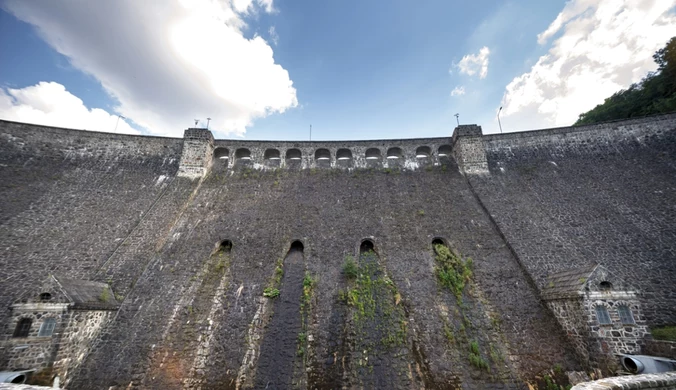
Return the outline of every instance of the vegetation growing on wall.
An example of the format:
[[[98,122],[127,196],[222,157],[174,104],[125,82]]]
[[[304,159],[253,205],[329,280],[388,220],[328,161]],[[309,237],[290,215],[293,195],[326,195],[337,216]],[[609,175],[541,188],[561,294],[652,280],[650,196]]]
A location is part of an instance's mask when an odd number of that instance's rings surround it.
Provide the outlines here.
[[[460,300],[462,296],[466,284],[472,276],[472,259],[468,258],[465,260],[455,254],[447,247],[441,244],[435,244],[434,246],[436,265],[435,272],[438,280],[441,285],[449,290]]]
[[[642,81],[632,84],[627,90],[620,90],[605,100],[603,104],[598,105],[590,111],[580,114],[579,118],[574,125],[581,125],[663,113],[668,113],[676,111],[676,37],[672,37],[666,46],[655,53],[652,57],[658,65],[658,71],[649,73]]]
[[[662,327],[651,329],[651,333],[655,339],[660,340],[672,341],[676,341],[676,326],[666,326]]]

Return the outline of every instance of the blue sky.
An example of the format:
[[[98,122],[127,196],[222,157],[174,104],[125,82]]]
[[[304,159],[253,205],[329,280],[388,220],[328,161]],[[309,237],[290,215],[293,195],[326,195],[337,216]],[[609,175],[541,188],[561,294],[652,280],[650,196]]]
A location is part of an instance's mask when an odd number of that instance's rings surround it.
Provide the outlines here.
[[[197,119],[212,118],[210,126],[217,138],[278,139],[308,139],[311,124],[314,139],[353,139],[406,138],[450,135],[457,122],[453,114],[460,113],[460,123],[478,123],[486,133],[500,132],[495,116],[499,107],[505,132],[573,124],[578,114],[594,107],[610,94],[641,79],[655,67],[650,56],[676,32],[675,0],[466,1],[385,1],[197,0],[92,2],[84,0],[53,2],[0,0],[0,118],[91,130],[178,136]]]

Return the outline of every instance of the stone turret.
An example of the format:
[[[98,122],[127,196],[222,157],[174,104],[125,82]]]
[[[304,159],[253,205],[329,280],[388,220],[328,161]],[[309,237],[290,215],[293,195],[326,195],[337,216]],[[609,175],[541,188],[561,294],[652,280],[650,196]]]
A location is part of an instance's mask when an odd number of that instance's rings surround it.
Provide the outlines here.
[[[470,125],[460,125],[454,129],[452,140],[452,153],[461,171],[466,174],[484,174],[488,173],[488,165],[482,135],[482,130],[480,126],[472,124]]]
[[[185,129],[182,154],[178,172],[178,177],[185,177],[193,179],[197,178],[201,178],[205,176],[211,164],[213,154],[214,144],[213,134],[208,129],[194,128]]]

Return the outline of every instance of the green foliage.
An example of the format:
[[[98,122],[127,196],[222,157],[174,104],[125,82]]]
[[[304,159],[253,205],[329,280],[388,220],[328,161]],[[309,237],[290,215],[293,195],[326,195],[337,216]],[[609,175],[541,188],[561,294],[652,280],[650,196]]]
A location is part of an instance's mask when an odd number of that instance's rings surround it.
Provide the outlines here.
[[[312,292],[316,284],[316,280],[313,279],[309,272],[306,272],[303,281],[303,287],[302,308],[303,308],[310,303]]]
[[[424,216],[425,214],[424,210],[420,209],[421,210],[418,210],[417,214],[420,216]]]
[[[575,125],[591,124],[605,121],[623,119],[671,112],[676,111],[676,37],[672,37],[666,46],[655,53],[652,57],[658,65],[658,70],[649,74],[641,81],[631,85],[627,90],[620,90],[605,100],[603,104],[598,105],[590,111],[581,114]]]
[[[358,276],[359,272],[359,268],[357,264],[352,256],[348,255],[345,260],[344,264],[343,265],[343,272],[348,279],[354,279]]]
[[[99,297],[99,300],[105,303],[109,302],[111,295],[110,297],[110,292],[108,288],[106,287],[104,287]]]
[[[450,342],[448,343],[453,343],[455,338],[450,326],[446,323],[444,323],[443,329],[445,337]]]
[[[279,289],[272,287],[266,287],[264,290],[263,296],[269,298],[275,298],[279,296],[281,294],[280,293]]]
[[[472,277],[472,269],[473,263],[471,257],[464,261],[458,256],[451,252],[449,248],[441,244],[435,244],[434,248],[436,255],[435,259],[437,264],[435,270],[439,283],[443,286],[447,288],[460,300],[466,284]]]
[[[545,375],[544,378],[545,385],[545,389],[543,390],[563,390],[567,388],[563,386],[556,384],[552,377],[549,375]]]
[[[665,326],[663,327],[651,329],[651,332],[654,338],[658,340],[676,341],[676,326]]]
[[[484,370],[488,370],[489,372],[489,367],[487,362],[480,356],[479,346],[477,341],[473,340],[470,344],[470,351],[469,358],[470,364],[479,369]]]
[[[304,332],[300,332],[298,335],[298,342],[297,355],[300,356],[304,356],[306,351],[307,334]]]

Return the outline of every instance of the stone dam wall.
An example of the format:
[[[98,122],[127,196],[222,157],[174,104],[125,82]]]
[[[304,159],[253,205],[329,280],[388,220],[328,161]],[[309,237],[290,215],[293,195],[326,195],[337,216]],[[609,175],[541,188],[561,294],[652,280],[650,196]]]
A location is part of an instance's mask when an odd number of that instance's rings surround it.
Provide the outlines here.
[[[109,283],[122,305],[90,347],[79,356],[64,378],[69,388],[313,388],[521,388],[543,386],[543,373],[584,370],[586,363],[577,356],[558,322],[540,298],[540,290],[548,273],[594,261],[636,285],[647,323],[652,326],[676,323],[676,226],[676,115],[598,125],[481,137],[479,128],[464,128],[453,138],[330,142],[289,142],[195,139],[189,149],[182,139],[105,134],[0,121],[0,324],[7,327],[11,304],[52,274]],[[443,243],[465,259],[472,258],[472,274],[459,296],[440,285],[432,241]],[[343,267],[353,258],[359,277],[350,278]],[[277,298],[264,297],[272,286],[280,292]],[[302,256],[291,250],[293,242],[302,244]],[[0,368],[8,354],[0,348]],[[6,340],[14,329],[5,329]]]

